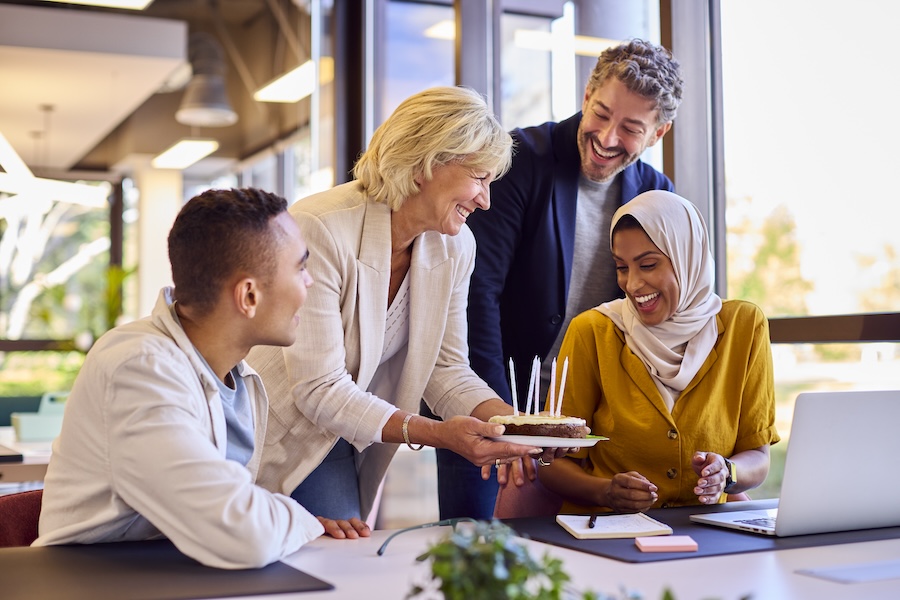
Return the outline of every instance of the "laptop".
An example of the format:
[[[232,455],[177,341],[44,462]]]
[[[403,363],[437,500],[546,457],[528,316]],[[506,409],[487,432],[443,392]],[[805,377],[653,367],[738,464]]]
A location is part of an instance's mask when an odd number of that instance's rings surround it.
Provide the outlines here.
[[[801,392],[796,400],[778,509],[723,512],[691,515],[690,521],[780,537],[829,532],[900,526],[900,481],[895,468],[900,451],[900,390],[884,391]]]

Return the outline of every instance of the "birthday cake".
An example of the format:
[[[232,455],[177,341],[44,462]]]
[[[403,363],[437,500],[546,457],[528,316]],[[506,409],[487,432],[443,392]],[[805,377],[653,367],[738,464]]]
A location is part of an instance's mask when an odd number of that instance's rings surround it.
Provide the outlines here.
[[[538,414],[500,415],[490,417],[489,422],[505,425],[505,435],[516,435],[539,436],[566,438],[584,438],[589,432],[585,419],[563,415],[555,416],[547,412],[542,412]]]

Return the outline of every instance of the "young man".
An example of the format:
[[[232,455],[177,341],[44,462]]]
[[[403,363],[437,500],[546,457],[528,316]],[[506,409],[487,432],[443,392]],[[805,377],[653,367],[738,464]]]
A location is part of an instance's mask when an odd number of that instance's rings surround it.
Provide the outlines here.
[[[477,240],[476,265],[471,282],[468,309],[470,357],[473,369],[507,402],[511,402],[507,362],[512,357],[518,375],[517,396],[524,405],[531,362],[535,355],[543,360],[541,399],[549,388],[549,364],[556,355],[569,320],[582,311],[619,296],[614,265],[610,255],[608,233],[611,218],[617,208],[639,194],[652,189],[673,190],[671,181],[638,158],[669,131],[682,97],[680,66],[668,50],[639,39],[603,51],[586,86],[581,111],[566,120],[512,131],[516,150],[510,172],[491,186],[491,213],[471,215],[468,222]],[[482,481],[480,474],[448,452],[438,450],[439,492],[442,518],[462,516],[490,518],[498,485],[492,480]]]
[[[291,498],[265,490],[254,483],[266,428],[267,400],[261,381],[242,359],[255,344],[288,345],[294,342],[299,310],[313,281],[306,271],[307,248],[283,198],[254,189],[206,191],[188,202],[177,217],[167,240],[175,287],[163,289],[151,316],[116,328],[102,336],[88,354],[69,397],[61,434],[55,441],[45,483],[37,545],[143,540],[166,536],[184,553],[204,564],[222,568],[260,568],[292,552],[324,532],[322,523]]]

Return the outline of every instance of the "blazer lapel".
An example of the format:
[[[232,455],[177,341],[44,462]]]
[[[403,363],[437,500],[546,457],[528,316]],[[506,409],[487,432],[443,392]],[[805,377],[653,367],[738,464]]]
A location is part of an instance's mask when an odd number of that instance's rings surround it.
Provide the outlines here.
[[[366,387],[380,363],[384,341],[384,330],[387,308],[387,300],[390,277],[390,253],[391,243],[390,210],[387,205],[368,201],[363,219],[358,260],[358,274],[357,299],[360,339],[368,342],[360,347],[359,371],[357,377],[357,383]]]
[[[407,356],[398,386],[398,402],[418,403],[421,397],[410,397],[412,390],[422,390],[430,377],[438,358],[452,291],[453,277],[452,269],[453,265],[439,234],[427,232],[418,237],[414,243],[410,269],[410,323]]]
[[[565,289],[568,290],[570,283],[574,250],[576,211],[576,202],[561,199],[577,198],[577,178],[573,180],[567,179],[556,180],[552,199],[553,207],[553,217],[557,232],[558,248],[562,261]]]
[[[559,242],[559,250],[562,262],[565,290],[569,290],[574,250],[575,228],[578,186],[578,180],[580,172],[580,157],[577,150],[577,130],[580,123],[581,113],[557,125],[552,135],[555,162],[554,185],[552,199],[552,214]]]

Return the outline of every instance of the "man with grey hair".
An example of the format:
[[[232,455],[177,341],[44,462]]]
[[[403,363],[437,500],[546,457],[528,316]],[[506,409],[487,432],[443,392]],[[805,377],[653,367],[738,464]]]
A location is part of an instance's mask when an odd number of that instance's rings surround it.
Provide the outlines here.
[[[548,390],[550,361],[556,357],[568,323],[577,313],[620,296],[608,240],[610,220],[617,208],[644,191],[659,189],[673,191],[672,182],[638,157],[669,131],[682,97],[682,80],[679,64],[668,50],[639,39],[603,51],[587,83],[580,112],[565,120],[511,131],[516,148],[510,173],[491,186],[492,212],[471,216],[468,222],[477,240],[476,266],[471,282],[468,310],[470,357],[472,368],[508,403],[512,401],[507,364],[511,357],[518,373],[517,396],[523,409],[528,385],[527,376],[534,355],[543,361],[541,398]],[[483,481],[478,473],[447,451],[438,450],[440,518],[463,517],[490,518],[497,489],[495,481]]]

